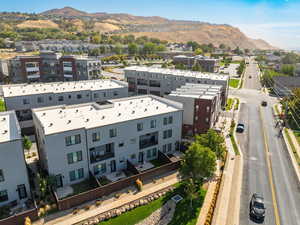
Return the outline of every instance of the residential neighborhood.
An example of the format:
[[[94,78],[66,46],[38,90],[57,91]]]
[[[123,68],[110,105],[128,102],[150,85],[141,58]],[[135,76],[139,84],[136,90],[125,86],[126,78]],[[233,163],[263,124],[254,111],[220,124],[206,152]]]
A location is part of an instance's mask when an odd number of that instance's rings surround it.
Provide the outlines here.
[[[66,7],[59,1],[37,3],[31,0],[26,4],[14,1],[4,3],[0,16],[0,225],[252,225],[256,224],[277,225],[300,225],[300,53],[296,40],[291,41],[289,32],[282,32],[286,36],[279,36],[280,29],[292,29],[284,17],[281,9],[291,9],[291,3],[264,3],[264,11],[260,7],[262,2],[232,1],[213,3],[182,3],[176,0],[167,7],[164,2],[142,3],[86,0],[79,0]],[[279,15],[276,20],[266,10]],[[259,23],[269,17],[265,25]],[[209,18],[212,22],[201,22]],[[275,30],[276,34],[266,36]]]

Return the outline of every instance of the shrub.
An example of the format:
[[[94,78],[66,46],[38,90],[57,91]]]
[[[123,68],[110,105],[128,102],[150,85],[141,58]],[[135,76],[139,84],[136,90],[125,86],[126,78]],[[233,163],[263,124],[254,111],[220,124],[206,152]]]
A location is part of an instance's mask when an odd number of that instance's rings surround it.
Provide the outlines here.
[[[137,189],[140,191],[142,190],[143,184],[141,180],[139,179],[137,179],[136,182]]]
[[[101,205],[102,203],[102,201],[100,200],[96,200],[96,203],[95,204],[97,207]]]

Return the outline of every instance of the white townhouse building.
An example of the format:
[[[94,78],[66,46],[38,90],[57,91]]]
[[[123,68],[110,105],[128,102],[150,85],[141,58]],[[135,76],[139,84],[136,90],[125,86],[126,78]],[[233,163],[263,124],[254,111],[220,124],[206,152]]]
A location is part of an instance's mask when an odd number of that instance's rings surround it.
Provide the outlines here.
[[[183,70],[168,69],[162,68],[145,67],[137,66],[133,66],[125,68],[125,77],[128,83],[129,92],[133,94],[151,94],[159,96],[167,95],[176,89],[187,83],[207,84],[212,85],[222,85],[222,104],[224,107],[228,95],[229,79],[229,75],[224,75],[213,73],[206,73]]]
[[[56,177],[58,187],[73,184],[89,177],[89,171],[96,176],[102,176],[113,172],[122,170],[127,168],[127,160],[136,165],[141,164],[158,157],[158,151],[166,153],[171,153],[178,149],[181,139],[181,132],[183,111],[182,104],[160,97],[149,95],[138,96],[107,101],[106,104],[91,103],[66,106],[64,105],[37,109],[33,109],[33,119],[35,127],[41,165],[47,170],[49,174],[57,176]]]
[[[22,129],[22,134],[32,134],[33,128],[31,109],[35,108],[59,105],[67,105],[91,102],[102,102],[111,99],[124,97],[128,97],[128,86],[126,82],[115,80],[88,80],[86,81],[60,82],[54,83],[43,83],[25,84],[5,85],[1,86],[4,94],[4,99],[7,110],[15,110]]]
[[[0,112],[0,206],[11,204],[12,205],[23,204],[27,199],[31,197],[30,190],[29,182],[25,160],[24,156],[22,138],[20,129],[16,115],[14,111]]]

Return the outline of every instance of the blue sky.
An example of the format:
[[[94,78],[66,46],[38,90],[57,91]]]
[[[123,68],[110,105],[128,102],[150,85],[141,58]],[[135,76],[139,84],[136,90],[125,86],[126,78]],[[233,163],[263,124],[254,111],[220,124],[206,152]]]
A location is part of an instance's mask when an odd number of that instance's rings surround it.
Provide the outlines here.
[[[172,19],[197,20],[206,22],[222,24],[228,24],[239,27],[244,33],[253,38],[261,38],[266,40],[272,44],[279,47],[293,49],[300,49],[300,0],[43,0],[1,0],[0,11],[40,12],[54,8],[60,8],[66,6],[70,6],[84,11],[93,12],[127,13],[144,16],[160,16]]]

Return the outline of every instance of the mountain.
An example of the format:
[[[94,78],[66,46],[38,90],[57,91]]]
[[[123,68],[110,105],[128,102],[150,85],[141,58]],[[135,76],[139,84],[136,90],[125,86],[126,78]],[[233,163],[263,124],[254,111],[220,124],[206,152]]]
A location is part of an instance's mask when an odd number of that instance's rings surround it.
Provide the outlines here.
[[[125,35],[132,34],[136,36],[147,36],[173,42],[179,42],[196,41],[201,44],[207,44],[211,43],[218,47],[222,43],[233,48],[238,47],[252,49],[276,49],[264,40],[258,39],[252,39],[248,37],[237,28],[226,24],[213,24],[196,21],[188,21],[172,20],[156,16],[147,17],[143,16],[138,16],[122,13],[110,13],[102,12],[90,13],[82,11],[69,7],[65,7],[60,9],[52,9],[41,13],[37,15],[37,18],[28,18],[29,15],[18,18],[18,23],[15,25],[20,28],[24,27],[49,28],[57,28],[65,30],[66,26],[71,26],[80,31],[96,31],[102,33]],[[7,20],[8,16],[0,13],[1,20]],[[16,18],[17,14],[12,14],[13,17]]]

